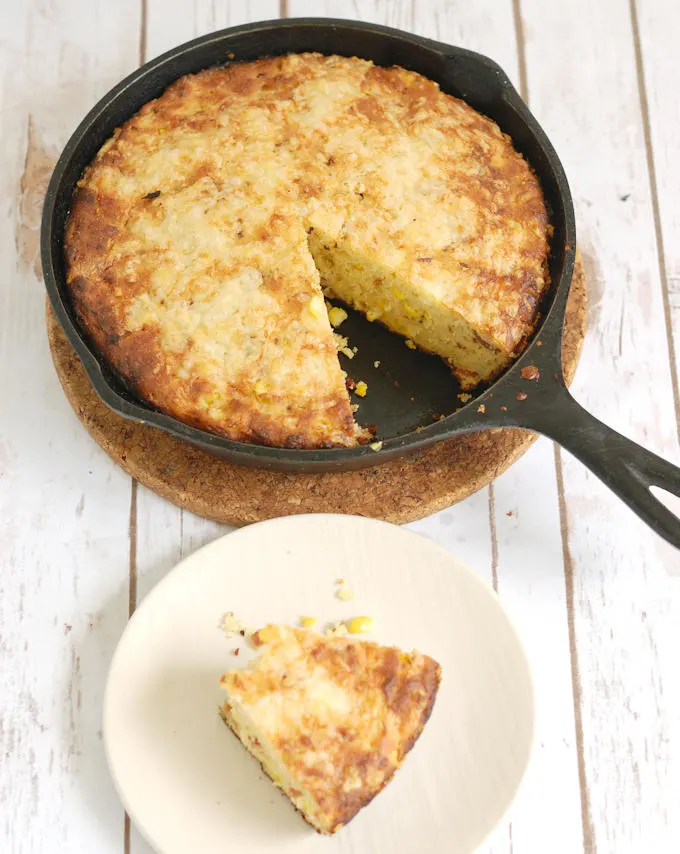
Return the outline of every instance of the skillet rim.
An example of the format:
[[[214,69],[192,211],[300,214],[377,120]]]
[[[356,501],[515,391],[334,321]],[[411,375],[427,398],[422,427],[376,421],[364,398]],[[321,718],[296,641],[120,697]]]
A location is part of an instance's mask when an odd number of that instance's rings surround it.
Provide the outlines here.
[[[564,384],[561,368],[561,333],[574,264],[576,233],[572,200],[566,175],[552,144],[499,65],[482,54],[377,24],[341,19],[311,18],[285,18],[246,24],[210,33],[175,47],[141,66],[108,91],[85,116],[69,139],[55,167],[45,198],[41,228],[41,254],[44,280],[50,302],[63,331],[79,357],[98,396],[110,409],[127,419],[164,430],[179,439],[240,465],[276,470],[318,472],[374,466],[463,433],[499,427],[531,427],[528,407],[517,406],[517,394],[522,389],[521,367],[536,364],[547,382]],[[440,421],[383,441],[382,447],[376,451],[369,446],[313,450],[277,448],[234,441],[188,425],[115,388],[124,385],[91,344],[73,314],[58,267],[58,256],[63,257],[63,227],[59,222],[65,194],[71,199],[74,185],[68,173],[93,134],[125,96],[142,88],[156,72],[212,43],[223,45],[227,54],[230,41],[245,35],[264,36],[271,32],[303,27],[316,32],[375,33],[389,42],[438,56],[444,63],[464,61],[471,64],[497,88],[499,101],[512,111],[525,132],[530,135],[551,173],[563,223],[563,245],[550,245],[556,271],[545,308],[524,351],[489,387],[465,406]]]

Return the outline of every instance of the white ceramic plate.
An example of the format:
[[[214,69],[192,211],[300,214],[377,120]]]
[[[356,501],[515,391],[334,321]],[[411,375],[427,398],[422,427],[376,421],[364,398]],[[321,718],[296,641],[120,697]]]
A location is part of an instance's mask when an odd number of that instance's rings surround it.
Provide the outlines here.
[[[282,518],[244,528],[212,543],[179,564],[143,601],[124,633],[112,662],[105,699],[104,731],[111,773],[128,814],[154,847],[163,854],[251,854],[262,852],[396,854],[423,850],[431,854],[468,854],[476,849],[500,821],[515,796],[529,760],[534,732],[534,703],[529,665],[516,633],[493,591],[454,556],[425,538],[398,527],[358,517],[319,515]],[[241,639],[228,639],[217,625],[226,610],[254,628],[273,621],[297,625],[300,615],[317,615],[320,625],[358,615],[372,616],[376,623],[371,639],[425,652],[441,662],[443,682],[430,720],[405,763],[381,794],[333,838],[319,836],[305,824],[217,716],[220,673],[246,662],[248,655]],[[335,596],[337,578],[344,578],[355,598],[344,603]]]

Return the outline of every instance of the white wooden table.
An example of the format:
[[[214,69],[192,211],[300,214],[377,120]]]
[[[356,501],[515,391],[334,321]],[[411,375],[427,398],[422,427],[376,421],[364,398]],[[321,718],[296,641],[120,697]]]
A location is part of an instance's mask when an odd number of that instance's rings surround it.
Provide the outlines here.
[[[82,116],[113,84],[148,58],[206,31],[277,16],[325,15],[378,21],[481,51],[496,59],[514,80],[553,141],[570,176],[589,281],[589,330],[574,390],[578,399],[605,422],[670,459],[678,460],[680,336],[680,70],[680,4],[674,0],[471,0],[340,2],[259,0],[0,0],[0,637],[0,853],[65,852],[145,854],[150,849],[127,820],[107,774],[100,727],[102,694],[109,660],[132,609],[176,561],[226,530],[182,512],[132,483],[89,438],[63,397],[49,358],[44,325],[44,289],[39,275],[38,238],[42,197],[55,157]],[[540,720],[539,747],[522,795],[488,850],[496,854],[678,854],[680,850],[680,554],[665,546],[590,474],[543,439],[505,475],[466,502],[411,526],[455,551],[494,584],[521,629],[535,668]]]

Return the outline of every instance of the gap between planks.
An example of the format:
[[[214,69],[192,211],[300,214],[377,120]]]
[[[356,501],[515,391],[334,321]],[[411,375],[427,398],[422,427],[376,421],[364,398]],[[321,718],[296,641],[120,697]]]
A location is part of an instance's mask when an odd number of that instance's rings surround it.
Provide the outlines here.
[[[491,563],[492,585],[495,592],[498,593],[498,570],[499,554],[497,534],[494,487],[492,482],[488,488],[489,526],[491,542]]]

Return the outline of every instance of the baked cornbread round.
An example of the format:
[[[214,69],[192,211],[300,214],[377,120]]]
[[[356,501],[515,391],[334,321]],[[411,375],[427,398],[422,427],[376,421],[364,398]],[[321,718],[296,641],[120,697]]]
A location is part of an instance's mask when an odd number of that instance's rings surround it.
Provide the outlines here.
[[[67,280],[78,316],[100,352],[141,397],[180,420],[236,440],[286,447],[350,446],[369,437],[355,422],[322,292],[338,297],[450,363],[465,388],[494,377],[518,354],[535,321],[538,302],[547,285],[548,223],[541,188],[530,168],[495,124],[414,71],[378,67],[362,59],[302,54],[231,65],[182,78],[119,129],[84,173],[75,195],[66,235]]]

